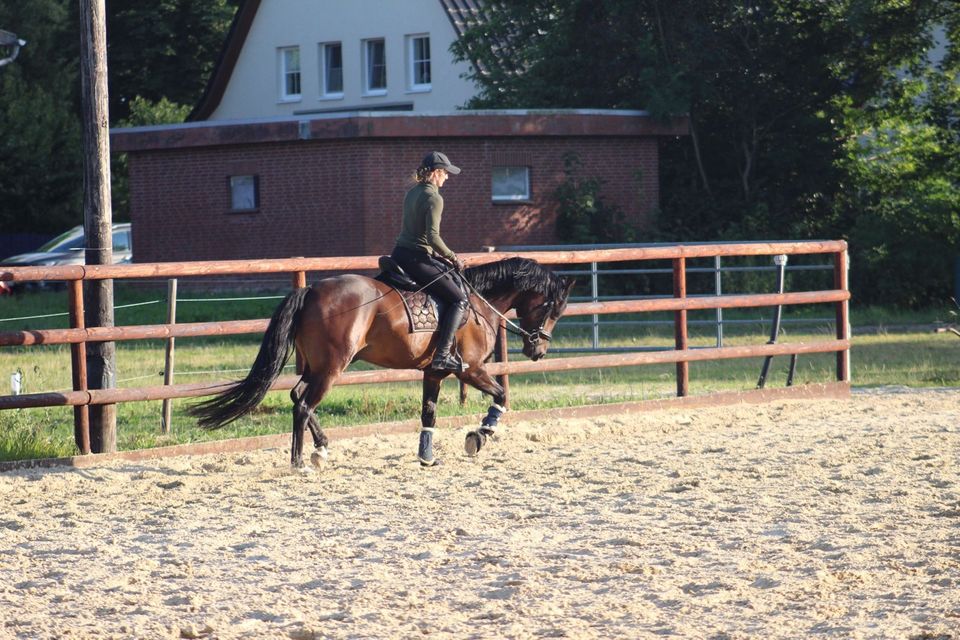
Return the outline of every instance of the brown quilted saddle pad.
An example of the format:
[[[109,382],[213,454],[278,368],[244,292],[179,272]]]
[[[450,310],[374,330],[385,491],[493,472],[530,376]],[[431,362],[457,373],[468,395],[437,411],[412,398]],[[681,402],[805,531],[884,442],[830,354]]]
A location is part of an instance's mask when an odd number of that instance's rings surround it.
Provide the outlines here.
[[[410,333],[437,331],[438,326],[438,312],[436,302],[424,291],[414,292],[396,290],[403,301],[409,322]]]

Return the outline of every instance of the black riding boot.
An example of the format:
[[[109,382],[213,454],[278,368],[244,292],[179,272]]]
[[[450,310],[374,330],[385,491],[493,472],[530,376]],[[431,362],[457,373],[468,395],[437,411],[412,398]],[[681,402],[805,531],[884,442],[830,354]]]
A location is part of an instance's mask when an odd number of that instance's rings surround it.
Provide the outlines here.
[[[463,368],[463,363],[460,357],[451,351],[455,336],[467,307],[467,301],[462,301],[451,305],[445,312],[438,328],[438,345],[429,369],[441,371],[461,372]]]

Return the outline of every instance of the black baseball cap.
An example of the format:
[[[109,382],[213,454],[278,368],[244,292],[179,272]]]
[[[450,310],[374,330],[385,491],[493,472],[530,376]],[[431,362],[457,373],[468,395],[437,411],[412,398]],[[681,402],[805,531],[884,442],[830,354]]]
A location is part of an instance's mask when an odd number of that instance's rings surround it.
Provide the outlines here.
[[[452,164],[446,155],[438,151],[434,151],[425,156],[421,164],[421,168],[432,169],[445,169],[448,173],[456,175],[461,173],[460,168]]]

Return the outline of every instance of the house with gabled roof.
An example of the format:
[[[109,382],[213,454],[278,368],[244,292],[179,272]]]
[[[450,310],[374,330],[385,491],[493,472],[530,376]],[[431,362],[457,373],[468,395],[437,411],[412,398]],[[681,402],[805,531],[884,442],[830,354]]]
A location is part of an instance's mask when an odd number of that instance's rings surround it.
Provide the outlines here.
[[[454,61],[448,49],[471,21],[483,19],[478,0],[245,0],[239,6],[218,64],[200,101],[185,124],[117,129],[112,132],[112,150],[128,155],[131,215],[138,262],[183,260],[362,255],[390,252],[399,229],[401,203],[413,171],[427,151],[442,150],[464,171],[445,184],[444,239],[460,253],[482,250],[484,246],[555,243],[556,191],[565,179],[566,159],[574,153],[580,161],[580,176],[604,179],[604,196],[623,210],[630,222],[643,226],[659,203],[659,140],[687,133],[686,117],[657,121],[644,111],[600,110],[540,110],[472,111],[459,109],[475,92],[465,75],[470,65]]]
[[[480,18],[480,8],[473,0],[246,0],[239,8],[216,69],[204,95],[189,118],[193,120],[221,120],[243,118],[294,116],[353,111],[449,111],[462,106],[475,92],[466,75],[471,69],[467,63],[455,62],[448,49],[470,23]]]

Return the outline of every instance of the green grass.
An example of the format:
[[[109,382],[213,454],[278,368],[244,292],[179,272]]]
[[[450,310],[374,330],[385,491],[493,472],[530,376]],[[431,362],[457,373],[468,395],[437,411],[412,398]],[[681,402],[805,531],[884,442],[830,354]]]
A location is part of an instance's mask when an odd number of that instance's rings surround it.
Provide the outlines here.
[[[960,340],[956,336],[917,330],[856,336],[852,356],[854,385],[960,386]],[[671,397],[675,392],[675,365],[667,365],[533,374],[510,377],[512,409],[535,409]],[[290,403],[287,392],[271,392],[256,412],[221,431],[199,431],[184,410],[196,400],[175,400],[171,435],[160,434],[161,402],[124,403],[117,407],[118,447],[122,450],[215,439],[286,432],[290,424]],[[322,426],[344,426],[416,418],[420,410],[420,383],[334,387],[317,412]],[[0,460],[63,456],[74,453],[72,407],[0,411]],[[177,340],[176,383],[242,378],[252,362],[259,344],[258,335]],[[23,393],[71,389],[69,346],[12,347],[0,350],[0,382],[17,369],[23,372]],[[691,392],[696,395],[729,390],[747,390],[755,387],[763,359],[690,363]],[[120,387],[161,385],[165,345],[157,340],[117,343],[117,377]],[[177,311],[181,322],[268,317],[277,303],[276,299],[247,302],[181,303]],[[603,327],[601,346],[671,347],[673,338],[670,326]],[[922,325],[951,319],[946,305],[943,310],[910,313],[881,309],[852,309],[854,325],[889,326]],[[725,327],[725,345],[764,344],[769,336],[770,309],[726,311],[725,319],[749,319],[753,322]],[[63,292],[43,292],[0,300],[0,319],[53,312],[66,308]],[[835,355],[817,354],[799,358],[795,385],[831,381],[834,377]],[[439,406],[440,416],[482,413],[490,401],[471,389],[466,406],[460,407],[456,382],[445,383]],[[165,302],[117,309],[116,324],[165,323]],[[781,341],[813,341],[833,337],[833,326],[823,323],[787,325]],[[560,325],[554,347],[581,348],[590,345],[590,328]],[[118,289],[117,305],[164,299],[165,291]],[[0,323],[1,330],[66,327],[65,317]],[[694,325],[691,329],[691,346],[715,346],[714,327]],[[768,387],[783,387],[789,358],[777,357],[768,376]],[[785,316],[791,318],[831,318],[832,310],[823,305]],[[690,320],[713,318],[713,312],[690,313]],[[658,314],[642,318],[670,319],[672,314]],[[620,319],[638,320],[640,316],[626,315]],[[354,368],[369,368],[360,362]]]

